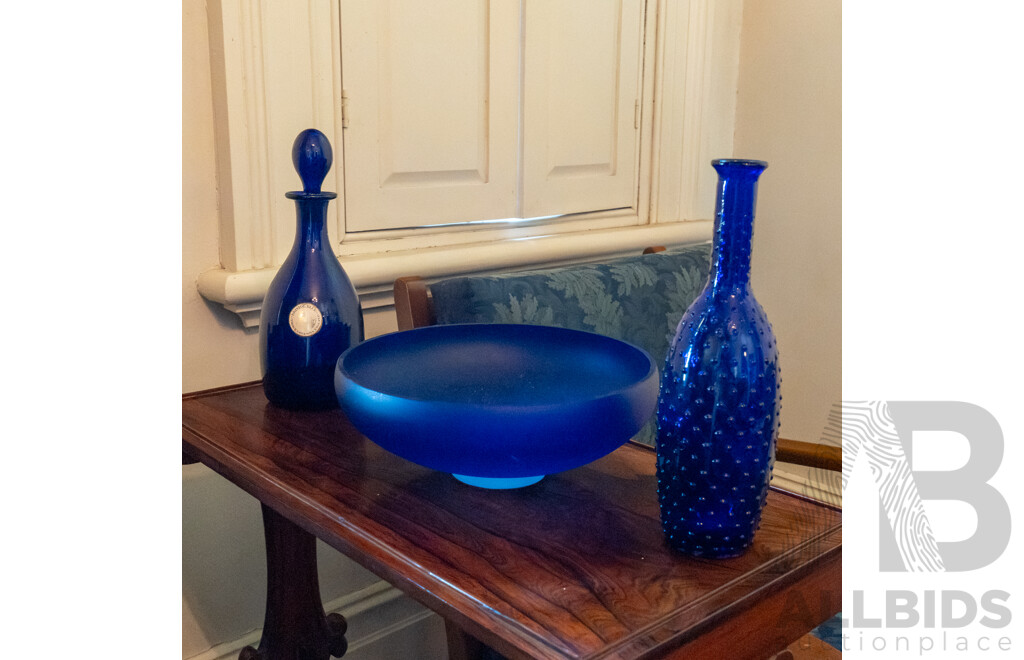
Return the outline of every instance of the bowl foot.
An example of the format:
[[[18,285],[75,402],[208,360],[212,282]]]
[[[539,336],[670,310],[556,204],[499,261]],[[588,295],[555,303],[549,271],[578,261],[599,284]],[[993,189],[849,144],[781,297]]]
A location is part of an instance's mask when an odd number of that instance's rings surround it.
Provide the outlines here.
[[[543,479],[544,475],[526,477],[506,478],[490,478],[453,474],[452,476],[464,483],[473,486],[490,489],[513,489],[528,486],[536,483]]]

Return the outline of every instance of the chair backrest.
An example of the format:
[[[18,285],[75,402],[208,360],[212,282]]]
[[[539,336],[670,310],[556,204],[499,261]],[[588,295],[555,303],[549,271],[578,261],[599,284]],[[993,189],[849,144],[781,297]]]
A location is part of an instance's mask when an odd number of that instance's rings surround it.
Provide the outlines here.
[[[711,246],[707,243],[602,262],[483,276],[454,277],[430,284],[432,322],[439,324],[468,323],[524,323],[555,326],[595,332],[631,343],[646,350],[660,368],[681,316],[706,284],[710,267]],[[634,440],[653,446],[656,433],[653,419]]]

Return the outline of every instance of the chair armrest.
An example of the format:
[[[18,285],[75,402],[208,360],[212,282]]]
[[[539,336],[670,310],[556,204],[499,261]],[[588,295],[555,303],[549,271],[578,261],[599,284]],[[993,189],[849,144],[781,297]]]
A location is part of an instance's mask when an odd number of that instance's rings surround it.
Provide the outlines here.
[[[842,471],[842,448],[815,443],[779,438],[777,442],[776,461],[790,463],[835,471]]]

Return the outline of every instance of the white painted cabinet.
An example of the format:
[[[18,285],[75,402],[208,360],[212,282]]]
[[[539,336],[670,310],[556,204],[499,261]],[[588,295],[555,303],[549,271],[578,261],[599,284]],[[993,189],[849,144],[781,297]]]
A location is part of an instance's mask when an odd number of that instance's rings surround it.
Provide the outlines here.
[[[294,240],[294,206],[283,194],[299,183],[288,154],[295,134],[308,127],[321,128],[335,147],[335,165],[324,186],[340,195],[327,211],[332,240],[367,309],[388,307],[394,278],[412,273],[432,278],[633,253],[645,245],[690,243],[710,237],[715,178],[709,160],[731,155],[743,0],[316,0],[287,4],[272,0],[218,0],[208,3],[217,164],[220,267],[198,274],[200,294],[239,315],[245,327],[255,327],[267,286]],[[510,218],[541,218],[525,222],[464,223]]]
[[[519,2],[514,0],[341,0],[342,83],[344,92],[345,231],[354,232],[520,217],[533,217],[637,207],[639,106],[643,59],[642,0],[552,0]]]

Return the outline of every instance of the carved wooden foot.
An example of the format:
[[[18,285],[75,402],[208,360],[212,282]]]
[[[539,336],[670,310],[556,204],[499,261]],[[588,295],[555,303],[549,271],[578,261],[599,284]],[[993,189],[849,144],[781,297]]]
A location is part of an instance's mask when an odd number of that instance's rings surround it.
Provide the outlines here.
[[[347,649],[345,635],[347,624],[344,618],[337,614],[325,615],[319,593],[315,537],[266,506],[262,506],[267,556],[268,588],[264,627],[258,649],[247,647],[240,652],[238,660],[327,660],[331,657],[342,657]]]

